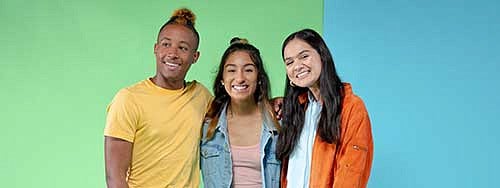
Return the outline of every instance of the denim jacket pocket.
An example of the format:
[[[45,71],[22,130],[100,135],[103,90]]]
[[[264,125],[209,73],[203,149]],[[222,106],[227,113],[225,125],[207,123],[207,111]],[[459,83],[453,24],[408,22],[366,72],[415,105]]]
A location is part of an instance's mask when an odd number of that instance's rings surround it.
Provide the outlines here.
[[[206,146],[201,148],[201,168],[203,175],[208,177],[209,176],[216,172],[216,170],[218,167],[218,163],[220,159],[221,151],[216,147]]]

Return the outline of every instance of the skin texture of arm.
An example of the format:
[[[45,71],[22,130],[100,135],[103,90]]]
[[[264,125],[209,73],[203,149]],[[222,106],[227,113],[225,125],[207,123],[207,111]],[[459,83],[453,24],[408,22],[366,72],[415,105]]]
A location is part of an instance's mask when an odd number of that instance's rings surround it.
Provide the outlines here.
[[[128,185],[126,181],[127,173],[131,160],[133,143],[117,138],[105,136],[104,144],[105,146],[105,160],[106,180],[108,188],[128,188]]]

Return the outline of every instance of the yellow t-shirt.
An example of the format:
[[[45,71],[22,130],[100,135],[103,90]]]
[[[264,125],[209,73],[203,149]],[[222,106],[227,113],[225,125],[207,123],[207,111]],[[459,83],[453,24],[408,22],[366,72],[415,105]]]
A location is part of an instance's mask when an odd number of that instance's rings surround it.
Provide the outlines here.
[[[200,131],[205,114],[212,99],[211,95],[205,87],[195,81],[189,82],[183,89],[175,90],[169,90],[156,86],[149,78],[119,91],[107,109],[107,117],[104,135],[122,139],[133,143],[132,160],[129,170],[128,183],[131,188],[136,187],[158,188],[173,187],[199,187],[200,182],[199,159],[199,153]]]

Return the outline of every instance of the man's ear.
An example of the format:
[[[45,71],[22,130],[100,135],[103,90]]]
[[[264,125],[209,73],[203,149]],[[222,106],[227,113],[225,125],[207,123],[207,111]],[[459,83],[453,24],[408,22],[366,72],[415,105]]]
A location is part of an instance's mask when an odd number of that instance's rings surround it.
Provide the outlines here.
[[[158,43],[155,43],[154,46],[154,54],[156,54],[157,53]]]
[[[201,52],[197,51],[193,54],[193,63],[192,64],[196,63],[200,55],[200,53]]]

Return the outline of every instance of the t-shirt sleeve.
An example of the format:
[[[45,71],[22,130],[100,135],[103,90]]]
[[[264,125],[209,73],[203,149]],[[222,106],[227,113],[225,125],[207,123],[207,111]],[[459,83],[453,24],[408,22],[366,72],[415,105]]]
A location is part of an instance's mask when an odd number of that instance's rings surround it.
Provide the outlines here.
[[[105,136],[113,137],[125,140],[129,142],[134,142],[135,135],[138,125],[139,110],[137,104],[134,100],[133,96],[127,89],[121,89],[116,95],[112,101],[107,108],[107,112],[106,123],[104,131]]]
[[[208,98],[207,102],[208,101],[205,109],[205,113],[207,113],[209,110],[212,102],[214,98],[210,93],[209,93],[207,97]]]
[[[201,84],[199,84],[199,86],[201,90],[202,95],[205,101],[206,106],[205,109],[205,115],[208,112],[212,102],[214,100],[214,96],[212,96],[212,95],[206,87]]]

